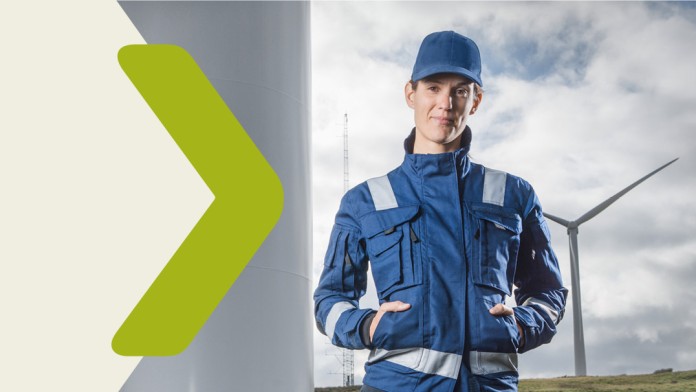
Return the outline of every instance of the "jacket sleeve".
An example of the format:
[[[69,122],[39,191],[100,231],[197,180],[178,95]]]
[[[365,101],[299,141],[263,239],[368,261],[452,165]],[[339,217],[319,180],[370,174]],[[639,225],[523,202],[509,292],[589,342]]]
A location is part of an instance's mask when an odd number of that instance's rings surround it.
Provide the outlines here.
[[[515,276],[515,298],[518,305],[515,309],[515,317],[524,330],[524,346],[520,348],[519,352],[525,352],[551,341],[556,332],[556,326],[563,317],[568,290],[563,287],[558,261],[550,243],[550,233],[542,212],[541,206],[533,190],[526,207],[526,214],[523,223],[523,230],[521,234],[517,268]]]
[[[353,349],[362,349],[367,347],[361,332],[363,321],[375,312],[371,309],[358,309],[358,300],[365,294],[366,288],[368,266],[364,240],[350,205],[348,192],[343,199],[336,217],[336,222],[332,230],[322,272],[318,286],[314,293],[314,305],[315,318],[318,329],[330,339],[333,344],[341,347]]]

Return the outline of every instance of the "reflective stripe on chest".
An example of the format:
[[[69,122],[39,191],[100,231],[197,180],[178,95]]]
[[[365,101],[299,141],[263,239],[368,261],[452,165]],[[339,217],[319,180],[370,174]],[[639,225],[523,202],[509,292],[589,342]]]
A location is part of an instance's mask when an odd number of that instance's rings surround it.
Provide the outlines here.
[[[507,176],[505,172],[487,168],[484,168],[484,176],[482,196],[482,202],[493,204],[500,206],[504,206]],[[391,183],[387,175],[374,178],[367,180],[367,184],[372,197],[375,209],[377,211],[398,207],[398,203]]]
[[[504,203],[507,173],[487,168],[485,168],[482,202],[503,206]]]
[[[398,207],[398,206],[393,189],[387,175],[375,178],[373,178],[366,181],[373,199],[374,206],[377,211],[387,209]]]

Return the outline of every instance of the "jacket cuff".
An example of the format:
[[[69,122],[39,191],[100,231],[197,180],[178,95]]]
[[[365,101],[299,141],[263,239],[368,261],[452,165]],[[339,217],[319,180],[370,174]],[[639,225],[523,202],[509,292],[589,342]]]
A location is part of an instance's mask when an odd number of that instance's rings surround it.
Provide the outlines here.
[[[332,339],[332,343],[340,347],[351,349],[364,349],[369,347],[363,343],[361,328],[362,330],[363,320],[375,312],[373,309],[354,309],[347,311],[341,315],[337,324],[335,333]]]
[[[377,312],[374,312],[367,315],[362,321],[360,327],[360,337],[364,346],[371,347],[371,342],[369,333],[371,324]]]
[[[552,338],[556,333],[556,326],[547,322],[538,312],[533,306],[516,306],[514,313],[515,318],[522,327],[524,335],[524,345],[517,351],[523,353],[533,349],[543,344],[550,342]]]

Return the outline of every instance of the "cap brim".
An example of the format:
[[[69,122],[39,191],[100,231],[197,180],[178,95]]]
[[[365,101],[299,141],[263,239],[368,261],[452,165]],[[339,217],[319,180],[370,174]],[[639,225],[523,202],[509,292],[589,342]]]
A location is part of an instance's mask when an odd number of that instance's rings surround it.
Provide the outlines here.
[[[424,69],[417,73],[412,75],[412,80],[417,81],[429,76],[440,73],[451,73],[460,75],[465,77],[475,82],[480,86],[483,86],[481,79],[474,74],[470,71],[464,68],[450,65],[440,65]]]

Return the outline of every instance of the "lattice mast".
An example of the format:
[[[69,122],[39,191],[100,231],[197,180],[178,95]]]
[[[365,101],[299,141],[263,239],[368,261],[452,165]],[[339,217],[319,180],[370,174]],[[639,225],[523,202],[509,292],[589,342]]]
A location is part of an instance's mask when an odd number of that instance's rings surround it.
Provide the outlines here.
[[[346,112],[344,115],[344,127],[343,131],[344,149],[344,194],[349,190],[349,167],[348,144],[348,116]]]
[[[343,382],[343,386],[354,386],[354,354],[353,350],[346,349],[342,349]],[[344,194],[349,190],[349,166],[348,143],[348,116],[346,112],[344,115],[343,142],[344,146]]]

